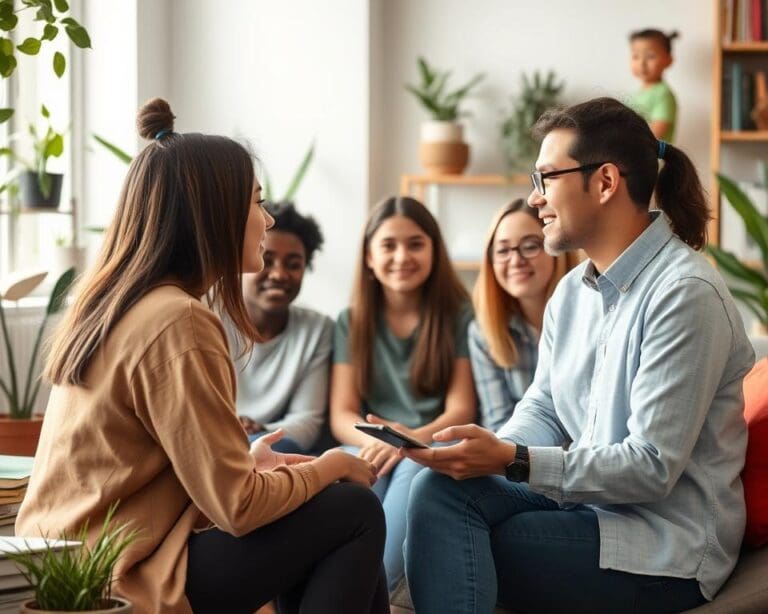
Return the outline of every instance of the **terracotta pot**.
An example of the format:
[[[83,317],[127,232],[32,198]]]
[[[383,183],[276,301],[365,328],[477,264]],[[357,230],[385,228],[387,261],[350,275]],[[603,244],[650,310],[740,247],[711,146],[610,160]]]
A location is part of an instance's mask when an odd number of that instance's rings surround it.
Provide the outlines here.
[[[133,607],[131,603],[121,598],[112,598],[105,603],[103,608],[96,610],[88,610],[87,612],[91,614],[98,614],[102,613],[109,614],[133,614]],[[39,614],[43,613],[50,614],[72,614],[65,612],[37,609],[34,599],[23,604],[20,610],[20,614]]]
[[[420,161],[428,174],[461,174],[467,166],[469,158],[469,147],[466,143],[436,142],[422,142],[419,149],[420,157]]]
[[[43,421],[43,414],[36,414],[30,419],[12,419],[6,414],[1,414],[0,419],[0,454],[26,456],[34,456],[37,448]]]

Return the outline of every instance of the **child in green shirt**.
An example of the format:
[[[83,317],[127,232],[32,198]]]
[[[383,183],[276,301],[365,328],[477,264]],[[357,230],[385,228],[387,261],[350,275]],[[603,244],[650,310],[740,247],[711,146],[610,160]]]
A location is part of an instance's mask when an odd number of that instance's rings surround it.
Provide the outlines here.
[[[644,29],[630,34],[631,60],[630,65],[633,75],[641,81],[642,87],[628,99],[627,104],[645,119],[656,137],[671,143],[674,139],[677,114],[677,104],[674,94],[662,79],[663,73],[672,63],[671,42],[680,35],[675,31],[668,34],[656,29]]]

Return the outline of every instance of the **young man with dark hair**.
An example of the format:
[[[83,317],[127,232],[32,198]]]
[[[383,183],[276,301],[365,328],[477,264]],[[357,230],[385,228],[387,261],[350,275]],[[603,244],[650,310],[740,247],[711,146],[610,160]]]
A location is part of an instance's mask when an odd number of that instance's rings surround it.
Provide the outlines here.
[[[580,248],[590,257],[562,279],[546,309],[535,380],[497,435],[474,425],[447,428],[433,436],[438,441],[462,440],[457,444],[425,450],[403,450],[402,454],[435,470],[422,472],[414,481],[409,503],[405,570],[418,614],[492,611],[496,602],[523,612],[671,612],[689,609],[713,597],[735,566],[746,517],[740,475],[744,460],[746,436],[743,415],[742,379],[754,362],[754,354],[727,286],[698,250],[706,240],[707,204],[694,168],[684,152],[654,137],[642,117],[612,99],[598,99],[543,115],[536,127],[543,138],[528,202],[544,221],[545,248],[551,253]],[[648,211],[654,187],[661,210]]]

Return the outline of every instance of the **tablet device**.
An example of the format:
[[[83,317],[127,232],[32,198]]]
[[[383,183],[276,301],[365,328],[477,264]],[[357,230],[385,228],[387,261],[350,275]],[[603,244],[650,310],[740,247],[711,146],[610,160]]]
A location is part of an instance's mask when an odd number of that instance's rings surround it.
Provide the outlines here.
[[[429,446],[403,433],[402,433],[387,425],[363,423],[355,423],[355,428],[367,434],[395,447],[418,448],[428,448]]]

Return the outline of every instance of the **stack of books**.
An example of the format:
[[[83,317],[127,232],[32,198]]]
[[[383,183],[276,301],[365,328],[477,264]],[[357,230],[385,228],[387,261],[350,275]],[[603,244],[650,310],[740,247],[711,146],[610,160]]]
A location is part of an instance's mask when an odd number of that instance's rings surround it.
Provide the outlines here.
[[[54,550],[60,550],[65,547],[80,544],[78,542],[48,539],[37,537],[0,537],[0,614],[18,613],[21,605],[35,596],[27,580],[22,574],[14,562],[7,557],[7,552],[24,552],[41,553],[50,548]]]
[[[0,536],[13,536],[16,517],[27,488],[34,458],[29,457],[0,455]]]

